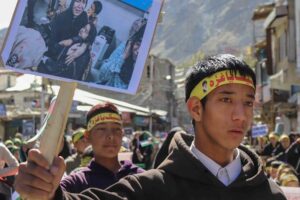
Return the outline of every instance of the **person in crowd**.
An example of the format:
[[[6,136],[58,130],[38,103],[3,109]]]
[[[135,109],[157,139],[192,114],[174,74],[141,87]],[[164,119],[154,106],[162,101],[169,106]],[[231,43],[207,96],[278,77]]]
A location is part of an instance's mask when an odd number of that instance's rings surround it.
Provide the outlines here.
[[[133,153],[132,158],[132,162],[135,164],[141,165],[140,164],[142,161],[143,157],[140,150],[140,140],[139,140],[141,133],[141,131],[136,131],[133,133],[133,137],[130,143],[130,149]]]
[[[279,139],[280,144],[275,150],[274,148],[273,154],[276,156],[274,156],[276,160],[279,160],[285,162],[287,161],[287,157],[286,152],[290,145],[290,139],[288,135],[286,134],[282,134]]]
[[[146,170],[150,169],[152,165],[152,161],[151,159],[153,152],[153,138],[152,134],[148,131],[142,131],[142,134],[140,136],[140,151],[142,155],[142,163],[144,163],[145,167]]]
[[[81,165],[81,161],[83,158],[82,154],[83,154],[86,148],[90,146],[90,144],[87,139],[87,138],[84,137],[85,129],[83,128],[77,128],[73,133],[72,138],[72,142],[75,148],[76,152],[76,153],[70,156],[65,160],[66,166],[66,173],[69,174],[76,168],[79,167],[84,167],[82,166]]]
[[[1,178],[14,175],[17,174],[19,165],[18,161],[15,157],[9,150],[8,148],[9,147],[10,148],[14,146],[12,142],[11,143],[11,144],[8,142],[5,143],[9,146],[8,147],[7,146],[1,142],[0,143],[0,176]],[[7,167],[4,166],[6,165]]]
[[[60,149],[59,156],[63,157],[65,159],[71,155],[72,154],[70,145],[66,137],[66,135],[64,135],[62,139],[61,145]]]
[[[299,177],[299,175],[295,169],[290,164],[286,163],[283,163],[278,167],[277,172],[277,178],[278,178],[284,173],[292,174],[296,176],[297,177]]]
[[[78,193],[90,187],[94,187],[104,189],[116,182],[123,177],[132,174],[140,173],[144,171],[131,163],[130,161],[118,161],[118,154],[121,148],[123,133],[121,116],[117,108],[114,104],[108,102],[103,104],[98,104],[91,108],[87,115],[87,129],[85,133],[85,137],[91,145],[94,153],[94,158],[87,167],[84,167],[74,173],[71,174],[63,179],[60,184],[63,190],[70,192]]]
[[[22,133],[17,132],[15,135],[15,138],[17,138],[21,140],[22,141],[23,141],[23,137]]]
[[[293,166],[295,170],[296,170],[299,175],[300,173],[300,138],[297,138],[295,142],[291,144],[289,148],[286,151],[286,159],[287,163],[288,163]]]
[[[133,153],[132,158],[133,163],[134,163],[141,167],[145,169],[150,169],[152,164],[152,160],[151,159],[153,151],[153,148],[152,135],[150,132],[146,131],[136,131],[131,142],[131,149]]]
[[[125,89],[127,89],[133,72],[135,63],[139,52],[139,50],[144,33],[146,25],[146,20],[137,25],[134,22],[129,33],[130,37],[126,42],[122,42],[113,52],[108,59],[104,60],[100,68],[98,75],[99,79],[98,78],[98,83],[104,85]]]
[[[284,164],[282,161],[274,160],[271,162],[270,169],[270,178],[276,182],[278,173],[278,168],[283,164]]]
[[[181,127],[174,127],[169,131],[167,136],[165,140],[157,154],[154,161],[153,166],[155,168],[157,168],[163,161],[167,156],[169,154],[169,150],[168,148],[172,139],[173,138],[175,133],[181,133],[186,134],[186,131]]]
[[[280,186],[289,187],[300,187],[299,182],[299,180],[296,175],[295,175],[291,173],[285,173],[281,174],[281,175],[278,180]]]
[[[20,154],[19,156],[20,147],[16,145],[11,145],[13,146],[9,146],[8,148],[10,152],[11,152],[18,162],[20,162]]]
[[[163,200],[168,199],[175,200],[184,199],[188,200],[195,199],[203,200],[205,199],[216,200],[221,198],[225,200],[246,200],[250,199],[279,200],[287,199],[274,181],[268,179],[264,172],[259,158],[256,154],[240,144],[252,124],[256,80],[254,72],[245,62],[234,56],[226,54],[222,54],[208,57],[194,65],[186,79],[186,101],[187,109],[192,119],[195,136],[181,133],[175,134],[168,147],[168,154],[159,165],[157,169],[153,169],[140,174],[125,177],[105,190],[90,188],[78,194],[64,192],[58,183],[64,171],[63,159],[56,157],[53,164],[49,164],[38,150],[30,150],[28,162],[21,164],[15,187],[18,192],[25,198],[36,199],[63,199],[67,200],[76,199],[144,200],[149,199]],[[205,94],[201,87],[204,80],[210,84]]]
[[[261,154],[259,155],[264,156],[268,157],[273,156],[272,153],[274,150],[275,149],[279,146],[278,137],[274,132],[271,132],[268,137],[269,138],[269,142],[264,148]]]
[[[255,146],[255,151],[260,155],[261,155],[267,143],[267,137],[263,136],[260,136],[256,138],[257,140],[257,144]]]
[[[11,197],[11,190],[12,186],[11,186],[14,180],[14,176],[17,174],[18,170],[19,163],[18,161],[8,148],[8,147],[11,148],[15,146],[11,140],[7,140],[4,145],[1,141],[0,144],[0,199],[10,199]]]

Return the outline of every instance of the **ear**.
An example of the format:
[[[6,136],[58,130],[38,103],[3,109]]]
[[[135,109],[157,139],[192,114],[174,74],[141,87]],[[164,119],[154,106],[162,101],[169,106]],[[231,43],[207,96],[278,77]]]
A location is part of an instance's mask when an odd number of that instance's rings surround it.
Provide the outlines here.
[[[84,136],[84,137],[88,142],[92,142],[90,140],[91,135],[90,137],[91,133],[91,131],[85,131]]]
[[[201,103],[199,98],[195,97],[190,97],[187,102],[186,104],[187,106],[188,111],[190,115],[196,122],[200,122],[202,119],[203,112],[203,108],[202,103]]]

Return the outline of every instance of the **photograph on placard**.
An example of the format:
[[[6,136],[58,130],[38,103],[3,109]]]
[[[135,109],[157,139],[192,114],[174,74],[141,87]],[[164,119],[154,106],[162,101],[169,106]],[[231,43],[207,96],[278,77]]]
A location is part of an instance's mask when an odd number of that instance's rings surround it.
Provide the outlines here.
[[[29,0],[25,1],[19,1],[10,27],[10,31],[2,55],[3,61],[8,68],[24,73],[29,73],[55,79],[76,81],[94,87],[104,88],[129,93],[134,93],[137,89],[148,54],[158,17],[162,4],[162,0],[147,0],[143,1],[121,0],[43,0]]]

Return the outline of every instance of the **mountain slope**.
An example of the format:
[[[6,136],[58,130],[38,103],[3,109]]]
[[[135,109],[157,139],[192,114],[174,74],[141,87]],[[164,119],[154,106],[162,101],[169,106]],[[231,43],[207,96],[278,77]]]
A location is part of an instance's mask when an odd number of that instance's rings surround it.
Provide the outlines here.
[[[158,25],[152,48],[152,53],[161,57],[170,59],[177,64],[183,61],[198,51],[202,51],[207,54],[211,53],[234,52],[252,43],[253,33],[251,17],[254,10],[257,5],[267,2],[266,0],[212,0],[207,1],[203,0],[166,0],[163,11],[165,11],[165,15],[163,19],[163,23]]]

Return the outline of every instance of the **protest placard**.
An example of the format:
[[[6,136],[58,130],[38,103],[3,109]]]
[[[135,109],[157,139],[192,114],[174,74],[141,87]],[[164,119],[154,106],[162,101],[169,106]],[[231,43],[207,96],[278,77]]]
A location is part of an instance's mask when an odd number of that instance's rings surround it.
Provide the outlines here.
[[[19,1],[9,30],[1,56],[6,67],[22,73],[28,73],[65,81],[75,81],[92,87],[101,88],[127,93],[134,94],[137,90],[148,54],[163,1],[164,0],[145,0],[141,1],[119,0],[75,0],[53,1],[25,1]]]
[[[252,126],[251,135],[253,138],[266,135],[268,134],[268,125],[266,124],[256,124],[258,125],[254,125]]]

